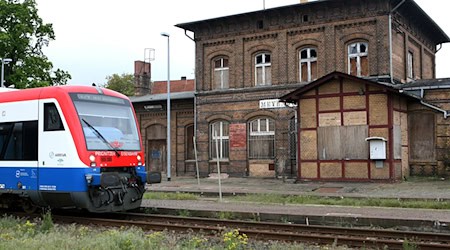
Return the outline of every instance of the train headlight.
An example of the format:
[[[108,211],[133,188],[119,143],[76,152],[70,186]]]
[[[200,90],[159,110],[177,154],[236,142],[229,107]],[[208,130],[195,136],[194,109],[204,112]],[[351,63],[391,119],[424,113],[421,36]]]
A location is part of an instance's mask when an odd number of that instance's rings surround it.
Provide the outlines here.
[[[142,165],[142,161],[141,163],[142,157],[139,155],[137,155],[137,157],[138,165]]]
[[[95,156],[94,155],[90,155],[89,157],[90,163],[91,161],[90,165],[91,167],[95,167],[96,165],[95,160]]]

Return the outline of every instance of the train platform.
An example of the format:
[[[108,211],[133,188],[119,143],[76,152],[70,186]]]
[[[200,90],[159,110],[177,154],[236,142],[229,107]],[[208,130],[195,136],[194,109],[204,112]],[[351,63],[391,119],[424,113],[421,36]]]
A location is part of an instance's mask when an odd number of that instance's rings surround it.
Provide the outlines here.
[[[362,198],[366,197],[379,198],[393,198],[402,199],[450,201],[450,179],[413,179],[409,181],[394,183],[354,182],[296,182],[292,179],[260,178],[220,178],[220,187],[223,199],[219,200],[219,180],[217,175],[209,178],[179,177],[173,178],[169,181],[164,177],[161,183],[148,185],[147,192],[179,192],[198,193],[203,195],[209,199],[178,201],[180,200],[145,200],[142,205],[156,210],[191,211],[202,211],[206,213],[229,212],[239,213],[244,217],[254,217],[256,213],[259,218],[269,218],[280,221],[288,219],[300,223],[309,223],[322,224],[334,222],[356,226],[357,225],[367,226],[371,225],[388,226],[403,226],[411,228],[429,228],[450,233],[450,210],[373,207],[357,207],[317,205],[267,204],[229,201],[226,196],[253,193],[272,193],[290,195],[313,195],[333,197],[345,197]]]

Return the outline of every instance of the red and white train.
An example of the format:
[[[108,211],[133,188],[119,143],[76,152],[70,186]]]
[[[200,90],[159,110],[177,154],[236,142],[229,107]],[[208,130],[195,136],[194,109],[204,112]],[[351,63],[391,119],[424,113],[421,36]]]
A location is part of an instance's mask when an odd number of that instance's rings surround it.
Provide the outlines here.
[[[86,209],[91,212],[108,212],[129,210],[140,207],[145,188],[147,174],[145,170],[144,155],[140,134],[133,106],[126,96],[108,89],[88,86],[56,86],[22,90],[9,90],[3,88],[0,94],[0,206],[10,206],[19,205],[28,211],[38,207]]]

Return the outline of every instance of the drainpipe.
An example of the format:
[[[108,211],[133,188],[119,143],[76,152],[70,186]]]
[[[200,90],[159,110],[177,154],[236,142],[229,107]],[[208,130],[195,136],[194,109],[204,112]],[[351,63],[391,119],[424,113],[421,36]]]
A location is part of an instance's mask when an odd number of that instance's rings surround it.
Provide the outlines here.
[[[444,114],[444,118],[445,120],[448,116],[448,112],[447,111],[436,106],[431,104],[424,101],[423,102],[424,94],[424,89],[422,88],[420,93],[421,101],[420,99],[421,104],[430,108],[438,111],[443,113]]]
[[[390,80],[392,84],[394,84],[393,75],[393,60],[392,37],[392,14],[407,0],[402,0],[399,4],[394,7],[389,13],[389,49],[390,73]]]

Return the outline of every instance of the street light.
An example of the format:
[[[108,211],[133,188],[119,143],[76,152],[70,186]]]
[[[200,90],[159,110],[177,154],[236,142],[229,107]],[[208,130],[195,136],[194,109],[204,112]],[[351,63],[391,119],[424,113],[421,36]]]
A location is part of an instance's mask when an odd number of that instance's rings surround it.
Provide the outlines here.
[[[0,81],[1,87],[4,87],[4,65],[7,64],[13,60],[9,58],[2,58],[1,61],[1,76]]]
[[[170,110],[171,112],[170,103],[170,36],[167,32],[163,32],[162,31],[161,36],[167,37],[167,180],[170,181],[171,179],[171,146],[170,117],[171,115]]]

